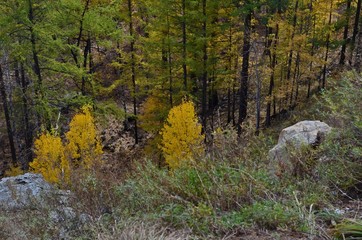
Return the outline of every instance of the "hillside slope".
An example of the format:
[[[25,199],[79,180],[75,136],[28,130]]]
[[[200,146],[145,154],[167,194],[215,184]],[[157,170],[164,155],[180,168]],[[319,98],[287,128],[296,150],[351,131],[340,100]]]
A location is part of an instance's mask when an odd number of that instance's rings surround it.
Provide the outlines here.
[[[345,222],[347,218],[361,222],[362,212],[360,208],[362,192],[362,108],[362,77],[354,72],[344,72],[331,81],[330,88],[296,109],[277,127],[262,132],[256,137],[251,130],[240,142],[234,129],[219,130],[214,133],[215,143],[212,150],[204,157],[197,159],[193,165],[176,169],[171,172],[146,160],[135,163],[134,171],[120,177],[100,173],[80,181],[74,190],[77,199],[72,205],[76,211],[90,214],[92,220],[83,225],[71,224],[66,220],[55,223],[50,220],[49,210],[58,206],[48,206],[44,209],[31,209],[27,211],[6,213],[0,212],[0,239],[57,239],[65,236],[70,239],[331,239],[339,236],[337,229],[341,232],[345,231],[345,225],[337,225]],[[268,171],[268,150],[275,144],[280,129],[305,119],[323,121],[333,127],[332,133],[317,149],[306,148],[293,155],[305,166],[296,175],[273,178]]]

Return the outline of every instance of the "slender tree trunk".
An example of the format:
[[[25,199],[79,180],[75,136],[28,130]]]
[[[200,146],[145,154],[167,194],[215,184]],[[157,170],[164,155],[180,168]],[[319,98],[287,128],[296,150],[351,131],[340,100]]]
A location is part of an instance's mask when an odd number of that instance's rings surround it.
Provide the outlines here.
[[[259,135],[260,128],[261,112],[261,95],[262,85],[262,81],[260,77],[258,66],[257,64],[255,67],[256,86],[256,135]]]
[[[172,56],[171,51],[170,32],[170,24],[169,17],[167,14],[167,33],[166,31],[168,41],[167,44],[167,61],[168,69],[169,87],[169,100],[171,108],[173,107],[173,86],[172,67]]]
[[[234,77],[232,87],[232,120],[233,126],[236,126],[236,119],[235,115],[236,111],[237,97],[237,87],[236,85],[238,81],[238,75],[239,59],[239,55],[237,54],[235,62]]]
[[[186,24],[186,0],[182,0],[182,54],[183,62],[182,66],[183,72],[183,78],[184,90],[187,91],[187,67],[186,63],[187,59],[187,45]]]
[[[229,83],[228,85],[227,100],[228,98],[227,111],[227,123],[229,124],[231,121],[231,101],[232,103],[231,96],[231,92],[232,84],[234,83]],[[229,39],[228,37],[229,43],[229,51],[228,66],[228,70],[230,74],[232,70],[232,29],[230,26],[229,31]]]
[[[326,42],[326,50],[325,54],[323,70],[322,77],[322,83],[319,84],[319,90],[324,89],[326,84],[326,80],[327,64],[328,59],[329,55],[330,41],[330,30],[328,30],[328,32]],[[332,16],[333,1],[331,0],[330,9],[329,15],[328,26],[331,26]]]
[[[360,28],[358,32],[357,39],[358,39],[357,43],[356,54],[355,62],[354,66],[357,71],[360,72],[361,72],[362,58],[362,24],[359,24],[359,28]]]
[[[268,95],[268,99],[266,113],[266,127],[269,127],[271,124],[271,111],[272,95],[274,87],[275,70],[276,64],[276,51],[278,40],[279,29],[279,25],[277,22],[275,29],[275,36],[273,44],[273,51],[271,63],[271,72],[269,84]]]
[[[202,84],[202,107],[201,105],[202,111],[202,124],[204,134],[206,132],[207,116],[207,77],[208,79],[207,72],[207,62],[208,58],[207,49],[207,43],[206,36],[207,38],[207,33],[206,4],[206,0],[202,0],[202,9],[204,18],[202,26],[202,35],[204,39],[203,48],[203,63]]]
[[[3,103],[3,107],[5,116],[6,123],[8,136],[9,140],[10,147],[12,159],[12,163],[14,167],[17,163],[16,148],[15,148],[13,132],[10,118],[7,96],[6,92],[4,79],[3,76],[2,67],[0,64],[0,91]]]
[[[346,21],[344,26],[343,41],[341,51],[339,64],[342,65],[346,64],[345,63],[346,53],[346,49],[348,42],[348,36],[349,26],[350,14],[351,4],[351,0],[347,0],[347,3],[345,15],[345,21]]]
[[[293,18],[293,22],[291,38],[291,48],[289,54],[287,68],[287,83],[286,81],[287,86],[286,99],[286,103],[288,100],[288,94],[290,81],[291,77],[293,53],[294,41],[295,34],[295,30],[297,23],[297,15],[299,3],[299,0],[297,0],[295,4],[294,14]],[[293,95],[293,85],[290,94]]]
[[[138,144],[139,140],[138,139],[138,135],[137,106],[137,97],[136,95],[137,91],[135,69],[135,46],[134,48],[135,41],[134,37],[133,20],[133,15],[132,0],[128,0],[128,7],[129,27],[129,32],[131,39],[130,47],[131,59],[131,73],[133,92],[133,110],[135,125],[134,137],[135,139],[135,144]]]
[[[78,36],[76,41],[76,45],[78,49],[80,46],[83,35],[83,29],[84,19],[85,15],[89,8],[90,2],[90,0],[87,0],[85,3],[82,13],[80,21],[79,31]],[[78,54],[80,53],[73,51],[75,50],[71,49],[71,53],[76,64],[79,69],[81,67],[78,58]]]
[[[242,64],[242,68],[240,73],[241,77],[240,87],[239,112],[239,116],[237,126],[238,130],[238,134],[240,137],[241,133],[241,125],[245,119],[247,115],[248,95],[249,68],[250,49],[251,33],[251,22],[252,14],[250,10],[245,17],[244,22],[244,28],[245,26],[244,32],[243,43],[242,58],[243,56]]]
[[[48,107],[45,101],[44,91],[43,86],[43,78],[41,70],[39,58],[37,49],[36,44],[37,46],[37,41],[33,26],[34,26],[35,22],[34,18],[33,5],[32,0],[28,0],[28,5],[29,9],[28,12],[28,16],[30,23],[31,23],[29,28],[31,45],[33,61],[33,65],[34,71],[37,77],[37,80],[35,86],[35,90],[36,100],[39,104],[43,104],[42,108],[44,108]],[[51,131],[51,126],[50,117],[47,111],[45,111],[44,118],[45,125],[47,129],[47,130]],[[37,112],[38,124],[42,124],[42,120],[39,114]]]
[[[28,0],[28,5],[29,9],[28,16],[29,20],[31,23],[30,28],[29,26],[31,44],[33,59],[34,63],[33,68],[34,66],[34,71],[37,77],[37,82],[35,90],[37,96],[41,99],[43,98],[42,87],[42,77],[38,54],[36,47],[36,39],[33,27],[34,21],[34,17],[32,0]]]
[[[314,15],[310,15],[309,21],[312,29],[312,37],[313,41],[312,42],[311,51],[310,56],[311,54],[311,59],[314,57],[315,44],[314,40],[315,34],[315,30],[316,20]],[[309,75],[307,81],[307,99],[311,98],[310,97],[311,91],[311,78]],[[314,13],[313,12],[313,0],[310,0],[309,9],[310,14]],[[312,72],[313,68],[313,60],[310,61],[309,67],[309,71]]]
[[[26,157],[26,163],[23,164],[23,168],[26,170],[28,169],[28,165],[30,161],[32,161],[33,157],[32,148],[31,150],[33,139],[33,132],[31,128],[31,126],[29,114],[29,105],[28,101],[27,96],[28,83],[25,78],[25,72],[23,64],[21,64],[20,67],[20,75],[22,91],[23,110],[24,114],[25,132]]]
[[[295,68],[294,72],[293,83],[293,87],[295,84],[296,91],[295,89],[294,101],[294,105],[293,102],[293,98],[290,99],[290,104],[293,109],[297,104],[297,101],[299,93],[299,89],[300,67],[300,51],[298,50],[296,58]],[[293,96],[292,94],[291,96]],[[292,92],[293,94],[293,91]]]
[[[91,42],[90,35],[87,39],[85,49],[84,47],[83,65],[83,69],[86,73],[84,74],[89,74],[86,71],[88,64],[88,54],[90,54]],[[87,80],[87,77],[83,75],[82,78],[81,91],[82,95],[86,95],[85,85]]]
[[[361,6],[362,0],[358,0],[357,5],[357,7],[356,12],[354,25],[352,38],[351,43],[352,47],[351,52],[351,61],[353,60],[353,56],[356,42],[356,37],[357,39],[358,32],[360,21]]]

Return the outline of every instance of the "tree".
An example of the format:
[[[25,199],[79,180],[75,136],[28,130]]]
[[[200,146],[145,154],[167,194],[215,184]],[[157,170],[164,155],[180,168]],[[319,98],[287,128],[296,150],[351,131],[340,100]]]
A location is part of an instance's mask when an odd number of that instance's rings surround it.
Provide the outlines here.
[[[58,184],[65,183],[65,184],[69,183],[70,171],[70,166],[68,161],[65,155],[65,150],[61,138],[54,133],[44,132],[36,139],[34,144],[35,150],[34,152],[36,156],[33,161],[29,164],[33,171],[37,173],[41,173],[47,182]]]
[[[71,160],[75,167],[81,166],[86,169],[91,169],[96,163],[99,159],[100,155],[103,153],[101,144],[97,136],[96,129],[93,118],[90,111],[90,106],[87,105],[82,107],[82,112],[75,115],[69,125],[70,129],[66,134],[66,138],[68,142],[66,146],[67,157]]]
[[[103,152],[102,147],[99,141],[96,133],[96,129],[93,118],[90,111],[90,106],[86,105],[82,107],[82,111],[74,116],[69,125],[70,129],[66,134],[66,141],[64,145],[60,136],[55,131],[42,133],[34,142],[35,151],[34,152],[36,156],[33,162],[29,164],[31,168],[34,172],[41,173],[48,182],[59,184],[70,184],[70,179],[71,171],[80,167],[83,169],[88,170],[92,169],[98,161]]]
[[[171,169],[175,169],[184,163],[193,159],[196,154],[200,154],[204,150],[202,143],[204,139],[204,135],[201,134],[202,126],[198,122],[193,103],[190,101],[184,101],[183,103],[171,109],[168,115],[167,122],[161,132],[162,139],[160,147],[164,154],[165,159]]]
[[[7,129],[10,147],[11,151],[12,161],[13,166],[15,166],[17,163],[17,159],[15,146],[14,142],[13,131],[12,125],[10,119],[8,103],[7,96],[5,89],[4,79],[3,77],[3,73],[1,65],[0,66],[0,92],[2,99],[5,116]]]
[[[248,93],[249,71],[249,63],[251,42],[251,30],[252,12],[251,3],[247,0],[244,7],[246,8],[245,12],[247,13],[241,15],[244,21],[244,35],[243,39],[242,58],[242,68],[240,72],[241,79],[240,82],[240,90],[239,109],[238,128],[238,134],[241,135],[241,125],[244,121],[247,115],[248,101]]]

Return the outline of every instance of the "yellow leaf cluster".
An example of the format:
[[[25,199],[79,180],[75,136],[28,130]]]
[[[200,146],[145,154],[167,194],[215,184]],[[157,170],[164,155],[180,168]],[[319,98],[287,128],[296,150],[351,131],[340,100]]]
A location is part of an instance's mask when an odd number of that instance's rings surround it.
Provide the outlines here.
[[[204,151],[203,143],[204,137],[201,133],[202,127],[198,122],[193,103],[189,101],[184,101],[181,105],[173,107],[170,111],[167,120],[161,132],[162,139],[160,148],[162,149],[167,164],[173,169],[178,167],[182,164],[193,160],[194,156]]]
[[[36,139],[34,143],[35,151],[36,158],[29,164],[32,169],[34,169],[34,172],[41,173],[48,182],[57,184],[69,182],[70,168],[69,163],[65,157],[64,152],[64,147],[62,141],[60,137],[50,133],[43,133]]]
[[[48,132],[40,135],[34,142],[35,152],[36,158],[29,164],[32,170],[37,173],[41,173],[48,182],[58,184],[62,183],[66,184],[70,184],[70,178],[71,170],[75,168],[81,167],[87,170],[91,169],[100,158],[100,156],[103,152],[102,147],[98,139],[93,117],[92,117],[89,106],[84,106],[81,112],[75,115],[69,124],[70,130],[65,134],[67,142],[63,144],[62,139],[58,136]]]
[[[85,105],[82,109],[82,113],[75,115],[69,125],[71,129],[66,134],[66,138],[68,141],[66,148],[67,152],[75,165],[80,165],[86,169],[92,168],[103,152],[100,142],[97,137],[96,129],[93,118],[90,111],[90,106]]]
[[[9,169],[6,172],[5,170],[5,175],[6,177],[10,177],[17,176],[23,174],[23,171],[20,166],[17,166],[11,165]]]

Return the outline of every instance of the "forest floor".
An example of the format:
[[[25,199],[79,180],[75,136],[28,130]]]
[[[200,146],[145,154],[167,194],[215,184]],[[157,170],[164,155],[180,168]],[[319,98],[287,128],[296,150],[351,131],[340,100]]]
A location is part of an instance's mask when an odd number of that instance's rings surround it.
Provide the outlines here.
[[[257,137],[251,129],[246,135],[242,142],[238,141],[236,131],[230,128],[225,129],[219,134],[214,136],[216,140],[212,151],[194,161],[198,164],[175,170],[171,173],[168,169],[160,168],[157,163],[139,158],[132,161],[123,171],[121,158],[116,169],[112,169],[112,164],[108,164],[97,172],[84,178],[74,179],[73,191],[76,197],[72,207],[76,212],[89,214],[91,220],[83,224],[65,219],[57,222],[51,221],[50,210],[58,206],[48,206],[43,209],[30,209],[25,211],[8,213],[0,212],[0,239],[241,239],[280,240],[299,239],[353,239],[348,227],[352,224],[362,237],[362,106],[360,102],[362,98],[362,77],[354,72],[345,72],[330,80],[329,88],[293,110],[286,119],[275,119],[272,128],[263,130]],[[267,171],[268,161],[268,152],[276,143],[280,130],[302,120],[321,120],[333,127],[332,134],[316,149],[305,149],[294,156],[306,165],[296,176],[282,176],[278,179],[271,178]]]

